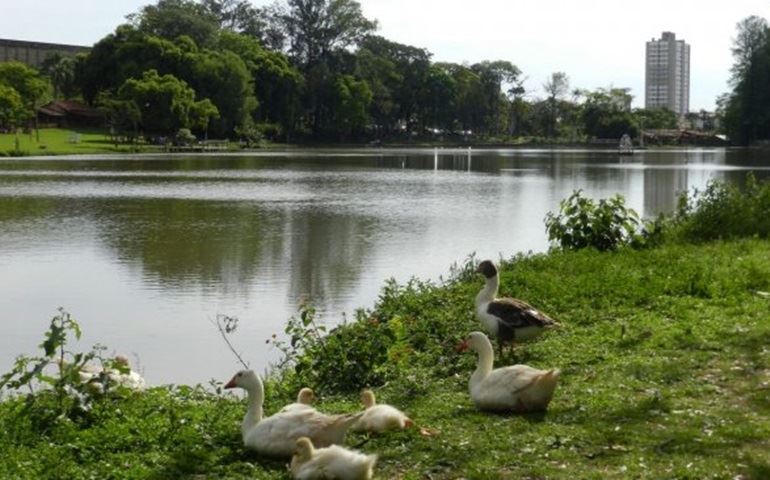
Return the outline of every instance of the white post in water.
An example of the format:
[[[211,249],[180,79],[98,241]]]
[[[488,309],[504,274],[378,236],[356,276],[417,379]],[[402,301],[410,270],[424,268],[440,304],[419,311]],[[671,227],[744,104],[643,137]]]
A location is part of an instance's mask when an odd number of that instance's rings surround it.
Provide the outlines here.
[[[468,165],[468,172],[472,171],[471,170],[472,156],[472,147],[468,147],[467,155]]]
[[[436,147],[434,147],[434,170],[437,170],[438,168],[438,148]]]

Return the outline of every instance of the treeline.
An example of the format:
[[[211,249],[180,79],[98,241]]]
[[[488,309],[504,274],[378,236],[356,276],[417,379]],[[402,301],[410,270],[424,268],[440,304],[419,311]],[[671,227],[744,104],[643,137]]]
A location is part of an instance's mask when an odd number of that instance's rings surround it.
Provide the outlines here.
[[[770,28],[766,19],[756,16],[751,16],[739,22],[733,48],[734,64],[731,71],[731,80],[732,92],[721,97],[718,102],[720,113],[724,119],[725,130],[733,142],[746,145],[760,140],[770,140]]]
[[[79,98],[105,111],[112,129],[128,136],[172,135],[182,129],[190,129],[198,136],[238,138],[250,142],[266,137],[278,140],[310,139],[344,141],[423,137],[482,136],[489,139],[522,136],[559,138],[577,141],[592,137],[617,138],[626,133],[636,138],[642,128],[676,128],[676,114],[666,110],[632,110],[629,89],[608,88],[591,91],[571,88],[566,74],[558,71],[543,83],[544,98],[534,98],[525,90],[523,72],[513,63],[503,60],[463,64],[434,62],[428,50],[394,42],[375,34],[377,23],[366,18],[355,0],[289,0],[258,9],[245,0],[160,0],[127,17],[128,22],[95,44],[90,53],[73,58],[52,58],[43,69],[41,78],[49,82],[48,97]],[[19,91],[23,111],[32,112],[42,97],[29,100]],[[4,89],[0,73],[0,111],[10,87]],[[0,113],[0,121],[7,125],[15,121]]]

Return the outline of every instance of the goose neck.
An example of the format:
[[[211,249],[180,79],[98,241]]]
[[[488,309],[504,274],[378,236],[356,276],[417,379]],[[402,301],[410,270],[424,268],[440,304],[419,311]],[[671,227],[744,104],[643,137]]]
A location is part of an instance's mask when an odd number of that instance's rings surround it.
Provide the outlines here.
[[[261,382],[255,387],[247,390],[248,396],[248,407],[247,412],[242,423],[242,432],[244,435],[252,428],[261,421],[263,414],[264,390]]]
[[[471,382],[475,383],[484,379],[491,373],[493,369],[494,355],[491,343],[488,341],[483,344],[476,347],[476,351],[478,355],[477,363],[477,367],[471,378]]]
[[[487,279],[484,288],[478,293],[477,300],[480,301],[489,302],[495,299],[497,296],[499,285],[499,274]]]

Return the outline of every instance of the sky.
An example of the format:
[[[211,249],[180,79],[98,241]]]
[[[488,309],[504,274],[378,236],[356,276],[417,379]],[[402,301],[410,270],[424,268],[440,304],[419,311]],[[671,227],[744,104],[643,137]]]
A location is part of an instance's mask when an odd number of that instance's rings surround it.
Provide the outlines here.
[[[732,63],[730,50],[737,22],[750,15],[759,15],[770,19],[770,0],[646,0],[634,2],[621,2],[614,0],[359,0],[365,15],[379,22],[379,34],[391,40],[427,49],[432,53],[434,61],[475,63],[484,60],[507,60],[519,66],[527,80],[525,85],[532,99],[542,95],[542,85],[552,72],[562,71],[569,75],[571,88],[627,87],[635,97],[633,106],[643,106],[645,41],[660,37],[662,31],[671,31],[691,45],[691,111],[714,110],[716,97],[728,89],[729,69]],[[0,38],[4,38],[84,45],[90,45],[111,32],[126,16],[152,0],[0,0]],[[267,5],[273,0],[251,0],[257,6]]]

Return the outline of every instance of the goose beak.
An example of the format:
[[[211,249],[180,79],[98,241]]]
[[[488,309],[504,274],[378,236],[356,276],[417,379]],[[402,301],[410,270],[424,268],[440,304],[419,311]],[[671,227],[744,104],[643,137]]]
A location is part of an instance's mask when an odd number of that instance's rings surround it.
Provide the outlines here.
[[[226,389],[231,389],[236,387],[236,382],[235,384],[236,377],[234,377],[226,384],[225,384],[223,388]]]
[[[467,351],[469,346],[468,345],[467,339],[459,343],[456,347],[456,351],[459,352],[463,352]]]
[[[482,273],[481,268],[481,264],[479,264],[475,269],[475,273]]]

